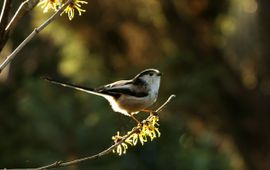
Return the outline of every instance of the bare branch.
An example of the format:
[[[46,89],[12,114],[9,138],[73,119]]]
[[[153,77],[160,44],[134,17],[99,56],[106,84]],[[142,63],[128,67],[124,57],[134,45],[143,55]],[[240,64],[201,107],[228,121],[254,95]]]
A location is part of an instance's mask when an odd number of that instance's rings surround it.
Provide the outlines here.
[[[4,0],[3,3],[2,10],[0,16],[0,51],[1,51],[6,42],[7,38],[7,33],[5,32],[5,28],[8,22],[10,10],[11,8],[11,0]]]
[[[142,126],[138,126],[134,128],[133,127],[132,131],[118,142],[108,148],[97,154],[91,156],[78,159],[66,162],[58,161],[55,162],[51,164],[44,166],[36,168],[26,168],[29,170],[41,170],[58,168],[62,167],[66,167],[78,164],[82,162],[84,162],[88,160],[96,159],[103,156],[108,154],[112,152],[116,147],[124,142],[133,134],[137,132],[138,130],[142,128]],[[160,112],[170,101],[176,95],[172,95],[156,110],[155,111],[156,113]],[[154,115],[149,115],[144,121],[148,120]],[[7,168],[6,170],[8,170]]]
[[[64,9],[74,0],[69,0],[47,20],[40,26],[39,27],[34,29],[32,33],[14,50],[1,64],[0,67],[0,74],[4,68],[14,59],[18,52],[22,50],[22,49],[28,42],[32,40],[35,35],[36,35],[41,31],[49,24],[58,16],[64,11]]]
[[[9,32],[13,30],[16,26],[21,18],[24,16],[30,11],[38,4],[39,0],[25,0],[25,1],[21,3],[19,7],[12,18],[8,24],[5,29],[6,32]]]
[[[10,10],[11,0],[4,0],[3,3],[2,10],[0,16],[0,37],[2,36],[2,32],[4,31],[8,21],[9,12]]]
[[[177,95],[173,94],[171,95],[170,95],[168,99],[156,110],[156,112],[160,112],[170,101],[172,98],[177,97],[175,96]]]

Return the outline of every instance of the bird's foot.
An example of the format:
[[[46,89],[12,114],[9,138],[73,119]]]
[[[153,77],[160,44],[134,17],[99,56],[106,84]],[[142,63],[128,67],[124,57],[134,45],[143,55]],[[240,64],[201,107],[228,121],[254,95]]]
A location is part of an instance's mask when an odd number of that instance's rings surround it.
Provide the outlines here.
[[[142,125],[140,121],[132,114],[131,113],[129,114],[132,119],[136,121],[139,126],[141,126]]]

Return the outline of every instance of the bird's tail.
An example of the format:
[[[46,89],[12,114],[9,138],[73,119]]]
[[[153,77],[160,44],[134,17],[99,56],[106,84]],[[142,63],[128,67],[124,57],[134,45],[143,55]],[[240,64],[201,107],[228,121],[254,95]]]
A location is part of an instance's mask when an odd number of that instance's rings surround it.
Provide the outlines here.
[[[84,92],[97,95],[105,97],[103,96],[105,95],[97,92],[94,92],[96,91],[92,88],[87,87],[83,86],[77,85],[74,84],[61,82],[50,78],[44,77],[43,79],[51,83],[66,87],[70,88]]]

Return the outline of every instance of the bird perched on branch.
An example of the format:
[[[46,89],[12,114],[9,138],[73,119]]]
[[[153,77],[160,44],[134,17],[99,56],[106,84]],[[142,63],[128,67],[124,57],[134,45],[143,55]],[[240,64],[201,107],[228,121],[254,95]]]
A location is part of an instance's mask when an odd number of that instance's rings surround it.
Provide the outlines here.
[[[140,125],[140,121],[133,116],[140,111],[145,111],[150,106],[157,100],[159,88],[160,86],[161,72],[155,69],[146,69],[141,72],[132,79],[130,80],[122,80],[96,88],[91,88],[73,84],[61,82],[49,78],[45,78],[45,80],[58,85],[71,88],[95,95],[101,96],[108,100],[112,108],[116,112],[118,112],[131,117]]]

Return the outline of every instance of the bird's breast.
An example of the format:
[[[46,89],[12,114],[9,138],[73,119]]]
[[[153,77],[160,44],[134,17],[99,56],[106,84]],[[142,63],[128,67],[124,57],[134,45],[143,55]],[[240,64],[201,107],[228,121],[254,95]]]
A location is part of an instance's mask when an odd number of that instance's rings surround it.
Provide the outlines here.
[[[125,110],[129,113],[134,113],[144,109],[148,107],[153,104],[154,101],[152,97],[148,95],[149,96],[143,97],[136,97],[132,96],[122,95],[117,101],[119,107]]]

